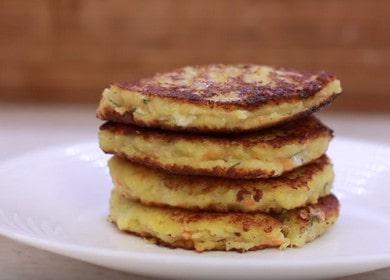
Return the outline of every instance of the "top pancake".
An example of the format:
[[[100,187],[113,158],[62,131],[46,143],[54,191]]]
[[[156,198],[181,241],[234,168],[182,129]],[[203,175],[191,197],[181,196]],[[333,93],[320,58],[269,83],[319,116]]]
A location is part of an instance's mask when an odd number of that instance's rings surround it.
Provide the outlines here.
[[[97,112],[98,117],[104,120],[175,130],[183,130],[207,132],[230,132],[252,130],[270,126],[298,116],[312,112],[331,102],[341,91],[340,83],[335,76],[324,71],[314,72],[309,72],[258,65],[219,65],[200,66],[180,68],[168,73],[157,74],[152,77],[133,82],[115,83],[105,90]]]

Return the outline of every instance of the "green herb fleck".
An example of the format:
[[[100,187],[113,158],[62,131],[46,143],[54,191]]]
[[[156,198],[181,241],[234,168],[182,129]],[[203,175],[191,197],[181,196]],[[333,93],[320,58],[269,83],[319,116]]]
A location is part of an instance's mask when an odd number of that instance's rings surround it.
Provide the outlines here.
[[[119,107],[121,105],[115,101],[111,98],[110,97],[108,98],[111,103],[116,107]]]

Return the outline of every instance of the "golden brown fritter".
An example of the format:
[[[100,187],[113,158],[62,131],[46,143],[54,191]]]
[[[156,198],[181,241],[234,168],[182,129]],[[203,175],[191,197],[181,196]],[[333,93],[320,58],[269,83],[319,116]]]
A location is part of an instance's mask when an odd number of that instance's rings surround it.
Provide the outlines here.
[[[334,175],[332,166],[328,158],[324,156],[304,166],[298,168],[279,177],[267,179],[237,180],[222,178],[171,174],[132,163],[115,155],[109,162],[110,173],[117,192],[132,200],[138,201],[145,205],[174,207],[193,210],[205,210],[223,212],[235,211],[250,212],[258,211],[267,212],[279,212],[303,206],[310,203],[317,203],[318,199],[330,193]]]
[[[301,246],[323,234],[336,220],[339,214],[339,204],[336,196],[330,195],[320,199],[318,203],[288,211],[278,215],[272,215],[261,213],[217,213],[145,206],[137,202],[130,201],[114,191],[112,194],[110,219],[120,230],[132,233],[150,239],[158,244],[176,248],[193,249],[200,252],[211,250],[231,250],[242,251],[255,250],[270,247],[277,247],[284,248],[290,246]]]
[[[252,130],[271,126],[317,110],[329,103],[341,92],[340,81],[333,75],[323,71],[309,72],[258,65],[219,65],[185,67],[134,82],[126,82],[113,84],[105,90],[97,112],[98,117],[102,119],[116,122],[137,124],[141,126],[162,128],[166,129],[209,132],[232,132]]]
[[[115,123],[107,123],[102,126],[99,133],[100,145],[103,151],[125,157],[132,161],[174,173],[194,175],[205,175],[221,177],[242,178],[262,178],[278,176],[297,167],[304,165],[322,156],[326,151],[332,136],[332,131],[315,118],[310,116],[277,127],[255,132],[238,135],[217,135],[193,134],[163,131],[154,129],[147,129],[134,126]]]

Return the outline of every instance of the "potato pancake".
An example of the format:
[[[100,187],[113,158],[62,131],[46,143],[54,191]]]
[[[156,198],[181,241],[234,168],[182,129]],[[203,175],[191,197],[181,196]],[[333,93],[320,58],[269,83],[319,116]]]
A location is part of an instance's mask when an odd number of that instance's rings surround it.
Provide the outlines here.
[[[175,248],[193,249],[199,252],[211,250],[228,250],[244,251],[261,249],[269,247],[285,248],[289,246],[301,246],[323,234],[336,220],[339,214],[339,203],[336,197],[332,195],[321,198],[318,203],[288,211],[281,214],[275,215],[260,213],[222,213],[199,211],[193,211],[171,208],[162,208],[143,205],[137,202],[130,201],[115,191],[112,194],[110,219],[120,230],[132,233],[149,239],[159,244]]]
[[[206,132],[233,132],[254,130],[271,126],[318,110],[324,106],[331,103],[341,91],[340,81],[333,75],[324,71],[310,72],[291,69],[277,68],[261,65],[226,65],[219,64],[191,67],[185,67],[151,77],[132,82],[116,83],[104,90],[96,115],[103,120],[173,130],[180,130]]]
[[[332,131],[312,116],[289,122],[280,126],[259,131],[237,135],[213,135],[181,133],[142,128],[134,126],[115,123],[107,123],[101,126],[99,134],[100,146],[106,153],[116,154],[138,163],[167,171],[172,173],[194,175],[205,175],[219,177],[242,178],[262,178],[275,177],[293,169],[306,164],[322,156],[326,151],[332,136]]]
[[[223,212],[235,211],[248,212],[260,211],[265,212],[279,212],[303,206],[307,204],[317,203],[318,199],[329,194],[334,177],[333,169],[329,159],[325,156],[276,178],[264,179],[240,179],[232,180],[232,179],[171,174],[133,163],[115,155],[108,163],[112,179],[117,191],[122,195],[132,200],[138,201],[145,205],[174,207],[193,210],[205,210]]]

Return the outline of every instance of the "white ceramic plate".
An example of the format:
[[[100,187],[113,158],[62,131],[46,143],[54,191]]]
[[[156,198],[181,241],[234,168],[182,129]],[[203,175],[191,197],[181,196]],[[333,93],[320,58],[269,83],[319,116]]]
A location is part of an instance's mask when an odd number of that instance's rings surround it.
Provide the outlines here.
[[[231,252],[196,253],[179,249],[172,250],[149,244],[138,238],[120,232],[106,221],[111,184],[106,167],[107,156],[102,153],[95,142],[63,147],[57,147],[30,153],[0,164],[0,233],[13,239],[53,252],[107,267],[150,276],[187,278],[254,279],[266,278],[271,279],[320,278],[342,276],[382,268],[390,265],[390,147],[373,143],[359,142],[352,140],[336,138],[332,143],[329,153],[335,164],[336,172],[335,192],[342,202],[341,216],[337,224],[324,236],[300,249],[288,249],[284,251],[272,249],[242,254]]]

